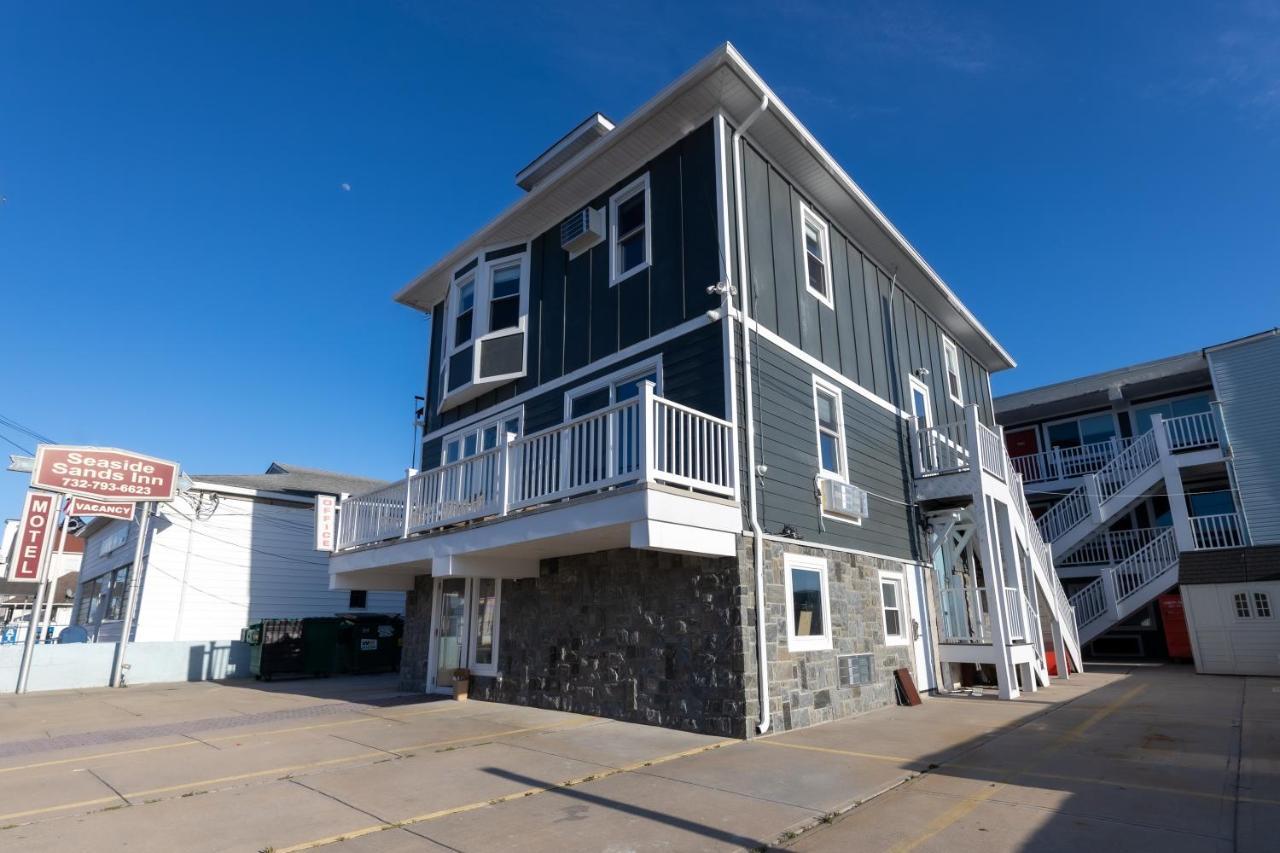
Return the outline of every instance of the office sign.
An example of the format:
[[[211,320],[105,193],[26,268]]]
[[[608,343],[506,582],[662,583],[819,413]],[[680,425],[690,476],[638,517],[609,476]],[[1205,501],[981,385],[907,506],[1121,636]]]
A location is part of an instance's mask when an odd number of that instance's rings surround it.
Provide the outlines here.
[[[31,483],[33,488],[47,489],[65,494],[127,502],[170,501],[175,497],[179,478],[179,467],[176,463],[118,449],[76,446],[39,445]]]
[[[319,551],[332,552],[335,546],[336,509],[336,497],[331,495],[317,495],[315,503],[315,549]]]
[[[26,496],[17,539],[14,545],[14,555],[8,579],[16,581],[38,581],[41,558],[51,538],[59,497],[30,489]]]
[[[98,500],[90,498],[72,497],[67,516],[92,517],[105,517],[117,520],[131,521],[134,517],[136,502]]]

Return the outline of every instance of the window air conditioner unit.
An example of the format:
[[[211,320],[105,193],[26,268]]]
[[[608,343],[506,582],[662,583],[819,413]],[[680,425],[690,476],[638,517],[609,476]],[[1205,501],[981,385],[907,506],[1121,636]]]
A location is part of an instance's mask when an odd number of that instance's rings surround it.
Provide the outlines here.
[[[561,225],[560,233],[561,247],[573,256],[577,256],[593,247],[604,239],[605,223],[604,210],[585,207],[564,221]]]
[[[819,486],[823,511],[831,514],[858,520],[868,517],[868,492],[845,482],[824,477],[819,477]]]

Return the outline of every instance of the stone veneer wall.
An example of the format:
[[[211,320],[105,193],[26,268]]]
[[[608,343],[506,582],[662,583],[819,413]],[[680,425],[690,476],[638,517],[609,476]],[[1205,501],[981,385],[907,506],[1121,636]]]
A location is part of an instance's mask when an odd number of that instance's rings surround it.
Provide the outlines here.
[[[751,599],[740,583],[738,560],[622,549],[542,561],[539,578],[503,581],[500,627],[499,678],[474,677],[471,692],[477,698],[543,707],[728,736],[746,737],[746,718],[754,697],[754,681],[744,678],[744,613]]]
[[[799,728],[855,715],[896,702],[893,669],[909,667],[918,681],[911,645],[885,645],[879,570],[903,572],[903,565],[891,560],[842,552],[801,544],[766,541],[764,566],[768,625],[771,731]],[[783,556],[788,551],[827,559],[833,648],[824,651],[790,652],[787,647],[785,586]],[[839,687],[836,662],[838,654],[873,653],[873,684]],[[754,589],[750,538],[743,537],[742,558],[750,593]],[[754,732],[757,701],[752,692],[750,723]],[[755,656],[754,630],[749,635],[748,654]],[[910,610],[904,605],[903,617],[910,625]]]
[[[426,687],[427,661],[431,623],[431,604],[433,588],[433,578],[429,575],[420,575],[415,578],[413,590],[406,593],[406,598],[401,660],[398,689],[408,692],[424,692]]]

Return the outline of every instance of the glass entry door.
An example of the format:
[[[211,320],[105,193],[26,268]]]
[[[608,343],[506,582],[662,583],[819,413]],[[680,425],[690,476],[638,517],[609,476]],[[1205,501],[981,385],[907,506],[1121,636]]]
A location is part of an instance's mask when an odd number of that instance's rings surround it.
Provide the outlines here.
[[[442,578],[437,582],[434,627],[434,660],[431,665],[434,675],[433,688],[438,691],[451,691],[453,671],[465,665],[466,655],[467,578]]]

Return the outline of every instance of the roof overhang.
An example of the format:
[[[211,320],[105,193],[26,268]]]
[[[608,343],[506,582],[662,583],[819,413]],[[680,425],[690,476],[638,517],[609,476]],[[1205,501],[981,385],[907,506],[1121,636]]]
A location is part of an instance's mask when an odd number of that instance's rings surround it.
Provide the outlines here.
[[[619,124],[544,177],[533,189],[397,293],[396,301],[429,313],[445,296],[453,271],[485,247],[527,240],[558,223],[615,183],[718,112],[723,112],[731,123],[738,126],[768,98],[769,108],[751,127],[749,135],[790,178],[883,268],[897,271],[898,283],[990,372],[1015,367],[1015,362],[923,258],[730,44],[726,42]]]

